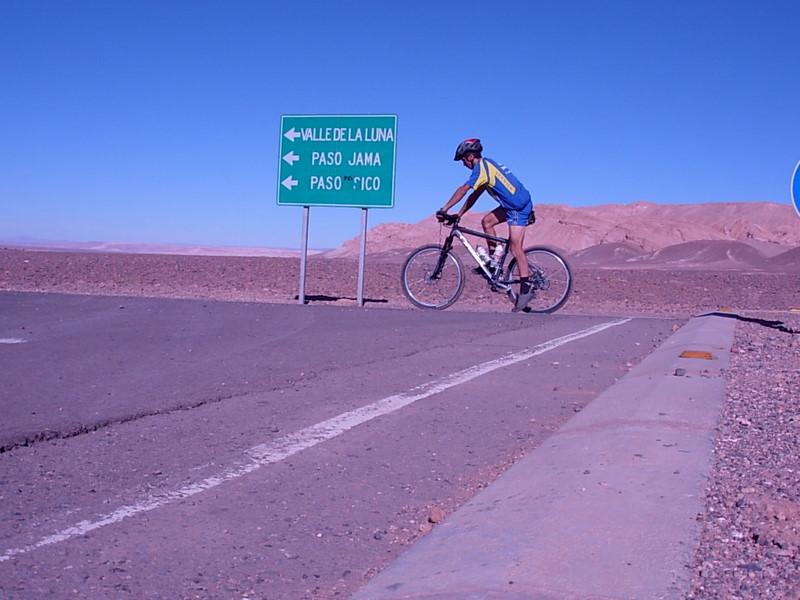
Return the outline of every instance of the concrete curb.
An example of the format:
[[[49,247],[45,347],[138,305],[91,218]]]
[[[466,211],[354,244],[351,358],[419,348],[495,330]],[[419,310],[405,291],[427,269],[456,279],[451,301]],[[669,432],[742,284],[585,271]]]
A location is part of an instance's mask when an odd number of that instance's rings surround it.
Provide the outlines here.
[[[702,494],[713,451],[713,439],[726,384],[723,370],[727,368],[736,320],[713,314],[693,318],[616,384],[604,392],[549,439],[455,513],[356,593],[351,600],[424,599],[428,600],[505,599],[547,600],[564,599],[683,599],[690,580],[688,568],[698,544],[700,529],[696,516],[704,511]]]

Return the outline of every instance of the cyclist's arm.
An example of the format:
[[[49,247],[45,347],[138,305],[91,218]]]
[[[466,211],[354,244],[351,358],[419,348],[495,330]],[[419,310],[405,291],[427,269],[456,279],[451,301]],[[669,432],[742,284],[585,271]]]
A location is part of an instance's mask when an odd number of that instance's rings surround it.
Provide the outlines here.
[[[464,184],[457,189],[447,203],[442,207],[442,211],[447,212],[452,207],[459,203],[472,188],[468,185]],[[463,214],[469,210],[483,191],[483,187],[478,188],[480,189],[474,191],[469,197],[462,208],[459,212],[459,216],[463,216]]]
[[[466,212],[469,211],[483,192],[486,186],[480,186],[468,197],[462,208],[459,212],[459,217],[463,217]]]
[[[463,185],[456,189],[456,190],[448,201],[440,210],[446,212],[452,207],[459,203],[466,194],[471,188],[467,185]]]

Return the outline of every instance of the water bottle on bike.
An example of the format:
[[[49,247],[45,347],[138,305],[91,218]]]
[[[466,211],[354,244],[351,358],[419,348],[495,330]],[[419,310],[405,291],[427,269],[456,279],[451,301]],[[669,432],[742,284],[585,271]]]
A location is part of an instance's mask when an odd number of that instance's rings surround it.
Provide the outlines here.
[[[484,265],[491,266],[492,261],[492,257],[484,247],[479,245],[476,249],[476,253]]]
[[[498,243],[495,248],[490,258],[490,267],[495,270],[499,265],[505,250],[504,244]]]

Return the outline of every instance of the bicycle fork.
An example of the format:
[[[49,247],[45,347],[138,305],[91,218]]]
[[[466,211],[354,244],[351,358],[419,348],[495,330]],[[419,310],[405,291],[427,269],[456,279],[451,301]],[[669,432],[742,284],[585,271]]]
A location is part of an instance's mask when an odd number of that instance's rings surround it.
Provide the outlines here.
[[[429,277],[432,279],[439,279],[446,262],[448,254],[452,248],[452,236],[448,236],[445,240],[442,246],[439,257],[438,261],[434,270]]]

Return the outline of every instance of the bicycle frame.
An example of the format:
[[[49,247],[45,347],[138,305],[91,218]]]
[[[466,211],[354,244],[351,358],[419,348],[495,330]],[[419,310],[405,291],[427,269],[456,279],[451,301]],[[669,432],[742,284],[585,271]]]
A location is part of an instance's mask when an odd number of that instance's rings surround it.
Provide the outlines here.
[[[433,277],[438,277],[443,267],[447,254],[452,249],[454,237],[458,239],[467,250],[489,281],[493,290],[501,290],[506,292],[510,289],[512,284],[520,282],[511,280],[507,281],[500,279],[505,261],[509,253],[509,239],[488,234],[460,226],[457,220],[452,223],[450,233],[443,243],[443,249]],[[504,244],[504,250],[497,267],[491,269],[485,264],[464,234],[473,235],[480,238]]]

